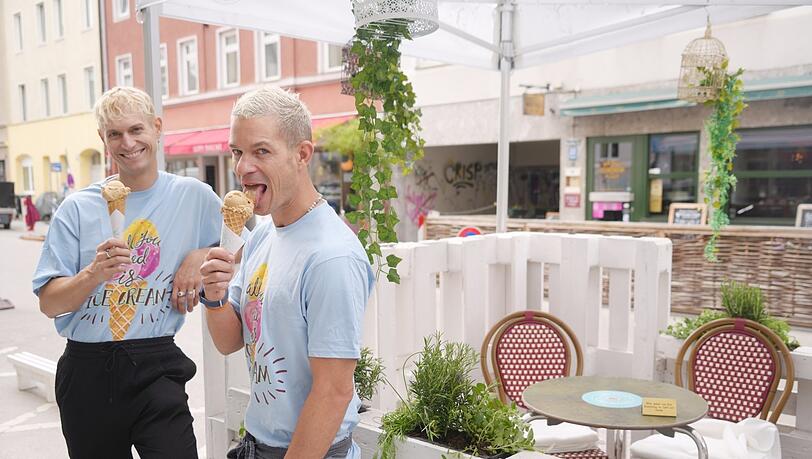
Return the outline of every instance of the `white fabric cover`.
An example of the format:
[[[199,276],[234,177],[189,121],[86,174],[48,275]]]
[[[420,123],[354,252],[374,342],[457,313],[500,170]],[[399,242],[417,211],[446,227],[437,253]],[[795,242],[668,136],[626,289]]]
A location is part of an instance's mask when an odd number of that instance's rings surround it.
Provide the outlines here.
[[[588,427],[567,423],[563,423],[556,425],[548,425],[546,420],[543,419],[531,421],[530,425],[533,431],[536,448],[546,453],[556,453],[588,450],[597,448],[598,438],[598,433]]]
[[[748,418],[737,423],[707,418],[690,425],[704,438],[708,447],[709,459],[781,459],[780,436],[777,427],[771,423],[757,418]],[[697,448],[693,440],[684,434],[677,433],[673,439],[658,433],[632,444],[630,449],[632,458],[643,459],[697,459]]]
[[[766,6],[752,6],[753,0],[710,0],[685,4],[675,0],[537,0],[516,2],[514,46],[519,54],[515,61],[515,69],[554,62],[693,29],[695,35],[700,35],[709,16],[714,26],[767,14],[788,7],[779,0],[760,0]],[[343,44],[350,40],[354,32],[354,21],[349,0],[272,0],[136,0],[137,8],[160,4],[159,14],[163,17],[273,32],[292,37]],[[431,34],[403,43],[402,52],[410,56],[494,70],[500,69],[494,50],[477,45],[442,28]],[[485,1],[438,0],[438,15],[441,22],[496,47],[499,42],[496,0]],[[797,4],[800,0],[783,0],[789,4]]]

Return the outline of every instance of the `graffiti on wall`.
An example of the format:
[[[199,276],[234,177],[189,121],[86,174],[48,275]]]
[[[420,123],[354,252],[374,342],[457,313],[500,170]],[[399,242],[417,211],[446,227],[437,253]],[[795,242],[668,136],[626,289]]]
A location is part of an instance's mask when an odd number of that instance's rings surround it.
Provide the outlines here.
[[[421,215],[426,215],[430,210],[451,211],[469,210],[486,206],[492,202],[495,197],[497,166],[496,162],[470,161],[450,161],[443,162],[424,160],[414,166],[413,173],[404,178],[403,194],[406,213],[413,224],[418,226]]]

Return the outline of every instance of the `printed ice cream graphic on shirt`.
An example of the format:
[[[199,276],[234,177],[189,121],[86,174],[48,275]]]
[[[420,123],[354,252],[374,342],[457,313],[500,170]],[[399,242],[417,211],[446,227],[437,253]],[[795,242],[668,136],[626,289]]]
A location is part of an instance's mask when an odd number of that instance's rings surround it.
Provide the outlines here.
[[[242,309],[243,321],[246,329],[245,342],[245,351],[250,373],[254,397],[257,402],[268,404],[280,394],[287,391],[281,386],[284,382],[283,377],[287,371],[279,366],[286,358],[275,355],[275,348],[261,339],[263,306],[265,293],[267,285],[267,264],[263,262],[254,272],[246,289],[245,305]]]
[[[147,317],[154,324],[160,314],[166,314],[171,306],[169,302],[173,273],[156,272],[160,264],[160,245],[161,239],[156,227],[151,221],[144,219],[133,221],[121,236],[131,250],[131,263],[125,267],[125,271],[105,284],[104,289],[89,298],[82,320],[87,320],[94,324],[103,324],[106,318],[114,341],[123,340],[135,319],[139,306],[161,306],[150,310],[143,310],[140,319],[142,325]],[[93,307],[107,306],[108,315],[101,311],[93,312]]]
[[[261,335],[261,327],[262,309],[267,277],[267,264],[262,263],[253,274],[249,283],[246,289],[246,303],[243,309],[243,317],[248,333],[246,337],[246,351],[249,362],[249,366],[254,373],[254,369],[256,360],[256,347]]]

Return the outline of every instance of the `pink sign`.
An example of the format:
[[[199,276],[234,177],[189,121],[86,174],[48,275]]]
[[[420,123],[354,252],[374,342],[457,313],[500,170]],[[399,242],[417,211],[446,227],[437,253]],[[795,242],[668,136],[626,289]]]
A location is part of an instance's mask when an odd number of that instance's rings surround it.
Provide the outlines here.
[[[592,219],[603,219],[605,211],[609,210],[614,211],[622,211],[623,207],[623,202],[592,202]]]

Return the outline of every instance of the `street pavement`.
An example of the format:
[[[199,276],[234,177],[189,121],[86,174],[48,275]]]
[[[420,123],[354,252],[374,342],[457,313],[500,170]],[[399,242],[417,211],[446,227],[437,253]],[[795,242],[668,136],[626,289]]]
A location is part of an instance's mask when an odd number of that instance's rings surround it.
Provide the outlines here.
[[[0,459],[60,459],[68,457],[60,426],[58,410],[55,403],[48,403],[41,396],[24,391],[18,391],[16,385],[16,375],[7,357],[11,353],[26,351],[56,361],[64,350],[65,339],[58,335],[51,320],[40,312],[37,299],[31,291],[31,281],[40,253],[42,242],[20,239],[27,233],[22,222],[14,221],[11,230],[0,230],[0,298],[9,299],[16,307],[12,309],[0,310]],[[197,364],[197,374],[187,385],[190,408],[195,419],[193,426],[197,439],[200,456],[205,457],[203,362],[201,310],[197,309],[187,317],[187,322],[176,338],[177,345]],[[36,233],[43,235],[47,232],[47,224],[37,222]]]

